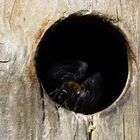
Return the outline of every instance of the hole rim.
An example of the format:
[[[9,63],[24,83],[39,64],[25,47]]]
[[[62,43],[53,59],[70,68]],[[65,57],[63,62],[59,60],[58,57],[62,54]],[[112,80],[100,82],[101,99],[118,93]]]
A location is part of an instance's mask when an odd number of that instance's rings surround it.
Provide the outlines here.
[[[46,95],[49,101],[50,100],[55,107],[60,108],[67,111],[72,112],[76,114],[81,114],[87,116],[97,115],[112,111],[115,108],[121,103],[125,100],[129,93],[127,93],[128,91],[131,87],[131,85],[135,77],[136,73],[137,66],[136,57],[133,50],[131,46],[133,46],[132,45],[126,35],[119,26],[116,26],[116,21],[104,15],[102,15],[94,13],[88,13],[79,12],[71,14],[70,15],[66,17],[62,17],[57,20],[48,28],[44,28],[44,32],[41,34],[44,34],[40,36],[40,40],[38,41],[37,48],[35,54],[35,66],[37,77],[41,86],[41,87],[45,93],[45,97]],[[103,109],[99,110],[99,111],[87,114],[82,113],[78,113],[72,110],[69,110],[62,106],[56,102],[49,96],[44,87],[41,81],[41,79],[38,75],[36,63],[36,58],[38,57],[38,53],[39,47],[40,42],[44,36],[44,35],[50,28],[54,28],[58,24],[61,22],[62,22],[70,16],[86,16],[84,15],[89,16],[97,16],[101,19],[105,20],[105,21],[109,22],[110,25],[118,32],[123,36],[126,41],[127,45],[125,45],[127,53],[127,60],[128,68],[127,72],[128,72],[125,84],[122,90],[122,91],[116,99],[108,106]]]

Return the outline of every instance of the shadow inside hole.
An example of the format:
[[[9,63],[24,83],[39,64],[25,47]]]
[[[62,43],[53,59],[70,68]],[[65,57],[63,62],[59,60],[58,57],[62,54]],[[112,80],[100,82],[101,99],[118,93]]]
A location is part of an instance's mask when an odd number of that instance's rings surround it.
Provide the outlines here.
[[[86,15],[82,16],[72,15],[62,21],[59,21],[50,28],[47,31],[44,35],[39,44],[36,59],[36,64],[37,74],[47,93],[53,91],[55,87],[51,86],[51,81],[47,72],[51,65],[59,61],[64,60],[69,60],[71,59],[76,60],[80,60],[88,63],[90,70],[89,68],[88,74],[99,72],[101,73],[103,80],[102,96],[98,102],[94,107],[87,107],[83,112],[79,111],[78,113],[91,114],[104,109],[113,103],[118,97],[121,93],[125,85],[127,78],[128,72],[128,68],[127,47],[128,43],[122,33],[114,26],[108,21],[103,18],[98,16]]]

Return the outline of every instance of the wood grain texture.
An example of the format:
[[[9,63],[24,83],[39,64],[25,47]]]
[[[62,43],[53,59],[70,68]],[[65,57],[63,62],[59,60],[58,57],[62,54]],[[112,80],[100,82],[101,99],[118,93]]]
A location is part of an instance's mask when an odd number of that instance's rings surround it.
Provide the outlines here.
[[[139,118],[140,112],[140,68],[140,27],[139,23],[140,17],[140,0],[59,0],[0,0],[0,76],[0,139],[3,140],[78,140],[90,140],[90,135],[92,136],[91,140],[140,140],[140,122]],[[120,101],[115,102],[112,106],[101,112],[88,116],[68,111],[62,108],[57,108],[52,101],[48,98],[43,90],[41,90],[39,82],[37,78],[34,63],[34,58],[37,46],[44,33],[54,22],[63,17],[66,17],[73,13],[77,12],[81,11],[85,14],[90,14],[94,13],[106,16],[114,20],[111,22],[121,28],[127,37],[134,54],[137,64],[137,69],[133,60],[130,69],[131,73],[129,76],[130,81],[128,90],[127,91]]]

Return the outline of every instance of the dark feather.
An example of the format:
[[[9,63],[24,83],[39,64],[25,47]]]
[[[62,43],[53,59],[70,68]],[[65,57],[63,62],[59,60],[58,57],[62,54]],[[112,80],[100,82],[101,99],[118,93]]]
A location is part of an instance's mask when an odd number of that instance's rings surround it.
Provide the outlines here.
[[[60,62],[52,66],[49,72],[50,73],[49,76],[51,81],[55,86],[56,88],[52,91],[49,94],[50,97],[56,102],[62,106],[70,110],[74,110],[76,112],[89,112],[87,111],[96,106],[97,106],[102,93],[102,78],[100,73],[95,73],[90,76],[86,77],[86,75],[88,67],[87,63],[81,61],[77,61],[71,60],[73,61],[66,61]],[[82,82],[79,80],[84,79]]]

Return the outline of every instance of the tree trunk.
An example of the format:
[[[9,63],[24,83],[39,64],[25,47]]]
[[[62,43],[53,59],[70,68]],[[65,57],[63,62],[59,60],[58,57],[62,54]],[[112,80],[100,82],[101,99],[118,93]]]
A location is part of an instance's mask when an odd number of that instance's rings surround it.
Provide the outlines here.
[[[140,15],[140,0],[122,0],[118,1],[114,0],[111,1],[107,0],[53,0],[52,1],[46,0],[0,0],[0,76],[0,139],[4,140],[80,140],[140,140],[139,116],[140,114],[140,85],[140,74],[138,70],[140,67],[140,27],[139,23]],[[134,54],[134,59],[136,60],[130,63],[129,85],[123,96],[116,101],[111,106],[104,110],[91,115],[85,115],[69,111],[61,107],[57,108],[53,101],[46,95],[37,77],[35,67],[35,62],[34,58],[36,54],[36,50],[39,42],[45,32],[54,22],[63,17],[67,17],[71,14],[79,11],[81,11],[85,14],[98,14],[113,19],[112,24],[114,24],[120,28],[126,35],[129,43]]]

